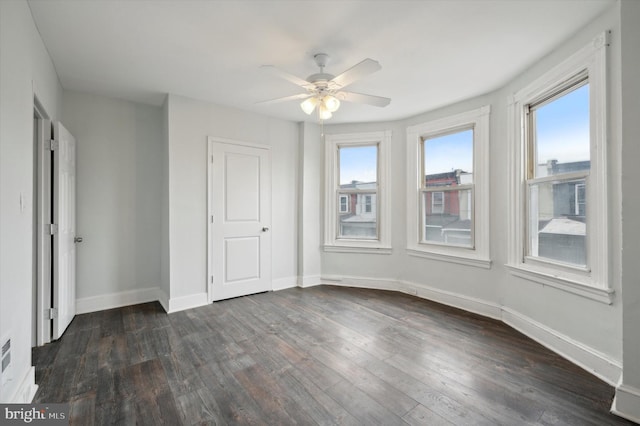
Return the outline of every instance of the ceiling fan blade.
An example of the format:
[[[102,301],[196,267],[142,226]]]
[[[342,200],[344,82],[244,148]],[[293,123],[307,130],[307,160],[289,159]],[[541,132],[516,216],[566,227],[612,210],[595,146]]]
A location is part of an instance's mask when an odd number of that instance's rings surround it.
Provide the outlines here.
[[[313,84],[312,84],[305,80],[301,78],[295,76],[279,69],[271,65],[262,65],[261,68],[270,72],[275,75],[280,77],[290,82],[299,86],[307,89],[309,88],[313,88]]]
[[[359,79],[367,75],[375,72],[381,69],[381,65],[377,61],[367,58],[341,74],[333,78],[331,81],[335,83],[340,87],[345,87],[350,84]]]
[[[340,100],[343,100],[348,102],[361,103],[367,104],[380,107],[385,107],[390,103],[391,99],[389,98],[357,93],[353,92],[343,91],[338,92],[334,95]]]
[[[293,95],[285,97],[284,97],[268,100],[256,102],[256,104],[270,104],[282,102],[291,100],[304,99],[309,97],[313,95],[306,93],[302,93],[300,94]]]

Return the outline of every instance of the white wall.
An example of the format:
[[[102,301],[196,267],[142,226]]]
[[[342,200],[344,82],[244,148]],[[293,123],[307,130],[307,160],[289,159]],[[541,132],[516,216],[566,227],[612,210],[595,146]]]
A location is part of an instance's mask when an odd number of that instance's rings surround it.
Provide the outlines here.
[[[275,283],[280,287],[287,283],[291,286],[295,285],[297,272],[297,200],[298,126],[294,123],[249,113],[177,96],[169,95],[168,102],[169,221],[170,257],[170,300],[190,300],[181,306],[206,303],[206,268],[206,227],[207,197],[206,185],[207,167],[207,137],[209,136],[268,145],[272,147],[272,254],[272,276]]]
[[[316,124],[301,122],[299,126],[299,134],[300,144],[299,149],[298,210],[298,250],[297,254],[298,270],[298,285],[303,286],[320,284],[321,267],[320,250],[322,232],[320,228],[323,196],[322,171],[323,164],[321,160],[324,153],[320,127]]]
[[[169,104],[167,95],[163,104],[162,111],[162,165],[161,208],[161,290],[160,299],[166,311],[168,309],[168,302],[170,291],[170,256],[169,223],[169,126]]]
[[[620,22],[617,4],[547,56],[537,61],[507,86],[492,93],[398,122],[338,125],[325,124],[326,134],[392,129],[393,135],[391,158],[391,173],[393,253],[388,255],[321,253],[323,282],[336,282],[344,284],[398,289],[499,318],[537,339],[613,384],[618,382],[622,365],[621,251],[620,150]],[[609,305],[512,276],[506,268],[508,241],[507,229],[508,217],[508,145],[514,142],[507,137],[507,100],[509,96],[587,44],[604,30],[613,30],[612,45],[609,51],[610,104],[609,173],[611,284],[615,292],[613,304]],[[405,167],[406,127],[412,125],[478,108],[483,105],[491,105],[490,163],[491,170],[490,181],[491,252],[492,266],[489,270],[468,266],[408,256],[406,252],[406,177]],[[640,156],[631,156],[630,171]],[[631,256],[638,258],[637,242]],[[635,128],[629,132],[630,136],[639,134]],[[630,43],[637,45],[637,36]],[[630,100],[637,102],[637,98],[631,95]],[[428,85],[423,89],[428,97]],[[637,178],[638,171],[630,172]]]
[[[622,244],[622,259],[623,331],[623,363],[624,367],[622,384],[616,392],[615,411],[622,413],[628,418],[640,423],[640,245],[640,227],[638,223],[640,216],[640,168],[637,163],[640,158],[640,82],[638,78],[640,69],[640,50],[638,46],[640,39],[640,1],[624,1],[621,6],[622,48],[621,86],[625,89],[622,92],[622,114],[620,118],[622,129],[622,218],[621,222],[623,239]]]
[[[28,402],[35,392],[33,370],[31,366],[32,253],[33,145],[33,98],[35,93],[51,118],[56,119],[59,115],[62,92],[54,67],[35,26],[27,3],[23,1],[0,1],[0,237],[0,339],[12,338],[12,367],[7,371],[12,380],[0,387],[0,402]],[[24,201],[22,210],[20,206],[21,196]]]
[[[85,240],[77,246],[77,295],[79,312],[109,308],[119,304],[127,304],[149,300],[149,290],[161,286],[161,211],[163,163],[162,108],[94,95],[65,91],[63,99],[62,122],[77,140],[77,234]]]

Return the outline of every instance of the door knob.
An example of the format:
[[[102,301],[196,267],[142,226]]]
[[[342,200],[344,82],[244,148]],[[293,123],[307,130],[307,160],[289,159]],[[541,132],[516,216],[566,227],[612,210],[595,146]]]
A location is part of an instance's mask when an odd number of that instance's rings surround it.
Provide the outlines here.
[[[268,227],[263,227],[262,230],[262,232],[266,232],[270,230],[269,229]]]
[[[83,242],[83,238],[81,237],[74,237],[74,243],[79,243]]]

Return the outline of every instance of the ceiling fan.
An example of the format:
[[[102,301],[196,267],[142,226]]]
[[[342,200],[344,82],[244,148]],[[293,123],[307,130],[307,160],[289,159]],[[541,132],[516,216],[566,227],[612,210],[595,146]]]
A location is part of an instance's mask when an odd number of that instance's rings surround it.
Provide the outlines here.
[[[338,110],[341,101],[367,104],[381,107],[385,107],[390,103],[391,99],[383,97],[346,91],[343,89],[357,80],[382,68],[377,61],[367,58],[351,68],[336,76],[323,72],[330,56],[324,53],[314,54],[314,61],[320,69],[319,73],[311,74],[306,80],[283,71],[271,65],[261,67],[303,88],[306,92],[290,96],[264,101],[259,103],[268,104],[285,101],[303,99],[305,100],[300,104],[303,111],[310,116],[317,107],[320,121],[332,118],[332,113]]]

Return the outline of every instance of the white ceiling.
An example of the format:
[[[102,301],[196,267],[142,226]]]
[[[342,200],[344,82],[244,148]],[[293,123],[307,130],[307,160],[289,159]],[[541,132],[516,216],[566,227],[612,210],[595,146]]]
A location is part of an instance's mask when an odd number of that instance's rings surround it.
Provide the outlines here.
[[[29,0],[33,17],[56,67],[62,86],[69,89],[159,105],[167,92],[294,121],[313,119],[303,113],[296,101],[272,105],[255,105],[258,101],[300,93],[298,87],[260,69],[261,65],[270,64],[303,78],[317,71],[311,56],[319,52],[329,53],[331,59],[325,71],[336,75],[368,57],[380,62],[383,69],[351,85],[349,90],[392,98],[391,104],[385,108],[344,103],[331,122],[359,122],[393,120],[410,116],[499,88],[566,39],[612,4],[614,0],[462,0],[274,1],[161,1]]]

